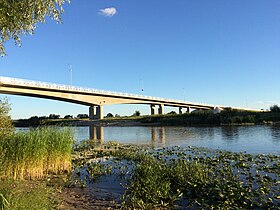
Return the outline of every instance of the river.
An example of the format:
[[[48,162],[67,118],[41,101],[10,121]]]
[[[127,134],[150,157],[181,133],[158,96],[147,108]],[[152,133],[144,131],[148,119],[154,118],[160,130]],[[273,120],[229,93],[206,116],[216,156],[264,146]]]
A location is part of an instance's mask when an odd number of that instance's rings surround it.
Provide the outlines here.
[[[258,126],[230,126],[208,127],[185,127],[181,126],[151,127],[147,126],[121,127],[73,127],[76,141],[79,142],[85,139],[94,139],[105,143],[109,141],[116,141],[120,143],[145,144],[151,144],[156,147],[180,145],[181,146],[191,146],[204,147],[214,149],[219,149],[237,152],[245,151],[252,154],[269,153],[280,155],[280,126],[256,125]],[[19,128],[16,130],[27,130],[27,128]]]

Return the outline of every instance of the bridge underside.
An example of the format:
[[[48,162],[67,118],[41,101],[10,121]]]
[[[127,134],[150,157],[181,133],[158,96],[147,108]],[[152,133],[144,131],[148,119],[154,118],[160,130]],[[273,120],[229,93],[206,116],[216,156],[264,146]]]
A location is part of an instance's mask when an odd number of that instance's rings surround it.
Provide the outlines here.
[[[33,87],[19,86],[0,84],[0,93],[5,94],[17,95],[48,99],[56,100],[78,104],[89,106],[89,115],[91,119],[103,119],[103,105],[122,104],[146,104],[150,105],[151,114],[164,114],[164,106],[179,107],[179,113],[182,113],[182,109],[186,108],[188,113],[190,110],[190,108],[195,109],[214,109],[214,107],[206,107],[184,104],[180,103],[162,102],[157,101],[148,99],[140,99],[122,96],[114,96],[89,93],[85,92],[73,91],[61,90],[45,88]]]

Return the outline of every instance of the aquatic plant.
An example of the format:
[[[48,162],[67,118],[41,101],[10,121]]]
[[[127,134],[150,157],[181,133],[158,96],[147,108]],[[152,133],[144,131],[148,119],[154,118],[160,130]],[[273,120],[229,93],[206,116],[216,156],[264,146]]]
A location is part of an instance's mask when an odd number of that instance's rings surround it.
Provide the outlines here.
[[[203,148],[189,147],[180,147],[178,146],[156,149],[131,145],[114,145],[105,145],[103,150],[97,149],[91,147],[87,157],[94,157],[96,162],[90,164],[89,159],[81,159],[80,170],[76,173],[83,178],[86,177],[87,181],[98,181],[101,176],[113,176],[120,181],[126,190],[122,198],[124,208],[133,209],[161,209],[165,208],[216,209],[277,209],[280,204],[280,159],[279,155],[253,155],[242,152],[238,153]],[[105,156],[99,161],[101,156]]]
[[[136,162],[135,169],[130,180],[128,180],[127,189],[123,198],[123,205],[127,207],[146,209],[170,207],[175,205],[184,206],[190,208],[223,209],[235,208],[238,209],[276,209],[280,205],[279,198],[280,187],[279,166],[279,161],[280,157],[276,155],[254,155],[243,153],[236,153],[217,150],[209,150],[202,148],[189,147],[183,148],[177,147],[154,150],[149,150],[144,153],[140,151],[137,155],[127,151],[127,154],[120,153],[122,158],[126,157],[133,158]],[[138,158],[144,155],[146,158]]]
[[[64,129],[56,127],[40,127],[42,128],[32,129],[25,133],[21,132],[17,133],[6,139],[0,139],[0,148],[1,152],[0,159],[0,178],[6,178],[11,177],[15,179],[30,179],[43,177],[49,173],[59,173],[65,170],[69,170],[71,167],[71,154],[73,142],[73,135],[70,129]]]
[[[131,206],[135,208],[148,209],[171,206],[174,205],[175,201],[179,199],[182,195],[180,189],[174,189],[172,186],[171,176],[172,170],[171,172],[169,166],[157,161],[151,156],[145,158],[145,161],[141,161],[136,167],[128,184],[127,189],[123,197],[123,206]]]

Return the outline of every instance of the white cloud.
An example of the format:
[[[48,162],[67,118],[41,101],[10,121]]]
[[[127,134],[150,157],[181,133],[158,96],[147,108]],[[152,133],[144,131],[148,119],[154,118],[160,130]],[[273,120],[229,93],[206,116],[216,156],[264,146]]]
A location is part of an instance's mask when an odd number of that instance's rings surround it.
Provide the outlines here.
[[[111,17],[117,14],[117,12],[116,8],[112,7],[110,7],[108,8],[100,9],[99,12],[99,14],[104,16],[107,17]]]

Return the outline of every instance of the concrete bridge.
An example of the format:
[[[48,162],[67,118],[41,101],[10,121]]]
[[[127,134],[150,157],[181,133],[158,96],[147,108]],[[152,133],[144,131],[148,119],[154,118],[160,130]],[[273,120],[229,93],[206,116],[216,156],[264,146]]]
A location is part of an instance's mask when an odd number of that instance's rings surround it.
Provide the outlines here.
[[[89,106],[89,115],[90,119],[103,119],[103,105],[122,104],[145,104],[150,105],[151,115],[158,114],[164,114],[164,106],[178,107],[180,113],[182,113],[184,108],[188,113],[192,109],[212,110],[218,107],[223,109],[228,107],[217,105],[205,104],[162,98],[147,96],[125,93],[110,91],[99,90],[87,88],[43,82],[6,77],[0,77],[0,94],[8,94],[26,96],[49,99],[62,101]],[[260,111],[262,110],[249,109],[234,107],[229,108],[250,111]]]

